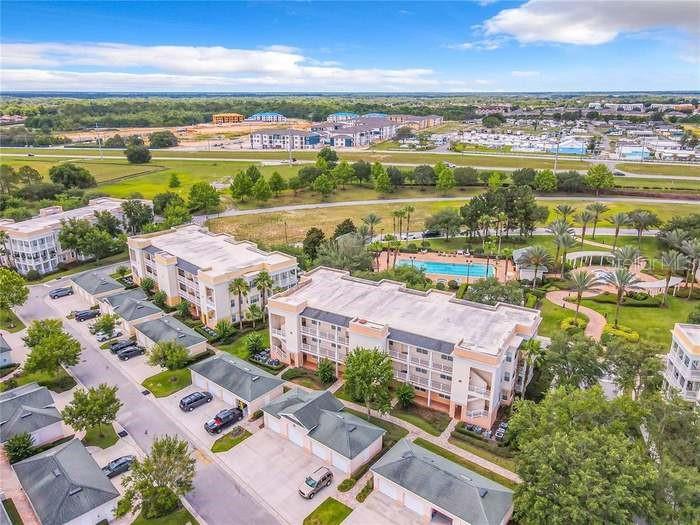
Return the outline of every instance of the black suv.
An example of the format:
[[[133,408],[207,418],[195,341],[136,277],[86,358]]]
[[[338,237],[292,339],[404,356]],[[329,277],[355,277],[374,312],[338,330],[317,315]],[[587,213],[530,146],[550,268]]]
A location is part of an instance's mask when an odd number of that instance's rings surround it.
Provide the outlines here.
[[[138,346],[133,345],[128,347],[117,352],[117,355],[120,360],[125,361],[137,356],[145,354],[145,349]]]
[[[211,434],[219,434],[224,429],[234,424],[243,418],[243,412],[237,408],[232,408],[228,409],[225,409],[219,412],[211,419],[207,421],[204,425],[206,431]]]
[[[193,410],[201,405],[212,401],[213,397],[211,393],[207,392],[195,392],[182,398],[179,403],[179,406],[182,411],[188,412]]]
[[[112,478],[129,470],[131,466],[136,458],[132,455],[127,455],[116,459],[110,462],[101,469],[106,474],[107,478]]]
[[[111,352],[115,354],[122,350],[123,350],[132,346],[136,346],[134,342],[130,340],[126,339],[127,340],[120,340],[112,342],[109,347]]]
[[[93,319],[101,315],[100,311],[96,309],[94,310],[91,309],[89,310],[78,311],[75,315],[75,320],[79,322],[83,322],[90,319]]]
[[[60,288],[54,289],[49,292],[49,296],[51,299],[55,299],[66,296],[71,295],[74,293],[72,287],[62,287],[64,288]]]

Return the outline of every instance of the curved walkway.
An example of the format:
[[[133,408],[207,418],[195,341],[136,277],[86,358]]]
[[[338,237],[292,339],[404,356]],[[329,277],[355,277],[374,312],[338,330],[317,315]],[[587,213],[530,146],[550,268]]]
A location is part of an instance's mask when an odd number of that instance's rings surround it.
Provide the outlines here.
[[[603,330],[607,322],[605,317],[593,309],[584,306],[580,306],[579,313],[587,317],[589,321],[584,332],[585,336],[600,340]],[[576,304],[565,300],[573,293],[567,290],[553,291],[546,294],[545,298],[554,304],[565,308],[574,311],[576,310]],[[588,298],[599,294],[599,292],[584,292],[583,297]]]

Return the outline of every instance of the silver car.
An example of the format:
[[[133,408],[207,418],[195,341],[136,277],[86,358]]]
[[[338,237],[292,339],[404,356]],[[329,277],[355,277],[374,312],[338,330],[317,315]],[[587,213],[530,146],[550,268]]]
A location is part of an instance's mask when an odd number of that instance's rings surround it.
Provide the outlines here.
[[[333,474],[327,467],[320,467],[308,476],[298,489],[300,495],[307,499],[312,499],[316,493],[320,491],[321,489],[330,485],[333,479]]]

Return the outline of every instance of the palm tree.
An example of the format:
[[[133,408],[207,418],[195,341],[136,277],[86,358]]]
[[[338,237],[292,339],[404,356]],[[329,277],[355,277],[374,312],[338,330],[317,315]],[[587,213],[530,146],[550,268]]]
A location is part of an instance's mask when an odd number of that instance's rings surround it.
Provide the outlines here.
[[[669,285],[670,280],[674,272],[687,268],[689,260],[687,256],[673,249],[672,250],[664,251],[661,255],[661,263],[665,271],[665,284],[662,305],[666,304]]]
[[[356,233],[361,237],[364,243],[371,242],[371,238],[370,231],[369,227],[365,223],[358,225]]]
[[[606,272],[602,278],[602,282],[615,288],[617,297],[615,314],[614,327],[618,328],[619,314],[620,306],[625,293],[641,281],[626,267],[617,267],[614,271]]]
[[[558,263],[559,257],[560,247],[557,240],[564,237],[564,236],[573,234],[573,230],[568,222],[562,219],[557,219],[549,224],[546,229],[550,233],[554,236],[554,243],[557,247],[555,255],[554,261],[555,267]]]
[[[594,220],[594,214],[590,210],[584,209],[576,216],[576,220],[581,223],[582,227],[581,242],[581,247],[583,247],[586,232],[588,224]]]
[[[367,247],[367,251],[372,253],[374,261],[373,266],[379,269],[378,262],[379,257],[383,250],[383,245],[379,242],[374,241],[370,243]]]
[[[588,205],[586,209],[592,212],[593,216],[593,226],[592,237],[594,240],[598,221],[601,215],[610,209],[603,203],[599,202],[595,202]]]
[[[9,243],[9,235],[4,231],[0,231],[0,256],[6,256],[7,260],[8,266],[12,267],[13,265],[12,256],[11,258],[12,253],[10,249],[7,247]]]
[[[229,291],[238,295],[239,330],[243,330],[243,297],[247,295],[250,288],[246,280],[242,278],[236,278],[230,283],[229,287]]]
[[[409,205],[404,206],[403,210],[404,210],[406,217],[406,230],[407,238],[408,240],[408,235],[410,232],[410,220],[411,216],[415,211],[415,206],[411,204],[407,204]]]
[[[557,239],[557,247],[562,250],[561,265],[561,277],[563,277],[564,272],[566,265],[566,256],[569,250],[577,245],[577,242],[573,236],[569,234],[567,234]]]
[[[607,220],[615,227],[614,241],[613,245],[613,249],[617,248],[616,247],[620,229],[625,226],[629,225],[629,218],[627,214],[623,212],[620,212],[615,214]]]
[[[508,222],[508,215],[504,212],[498,212],[495,218],[496,222],[497,233],[498,239],[498,254],[500,257],[501,247],[501,242],[502,238],[503,228]]]
[[[263,310],[256,304],[251,304],[248,309],[245,315],[247,319],[249,319],[252,323],[253,330],[255,330],[256,324],[259,320],[263,319],[264,315]]]
[[[263,270],[264,271],[260,271],[253,281],[253,285],[261,292],[262,307],[263,313],[267,305],[266,304],[267,292],[271,291],[274,284],[272,278],[268,272]]]
[[[486,239],[489,234],[489,230],[493,221],[493,216],[486,214],[484,214],[479,217],[478,221],[480,228],[480,233],[482,241],[482,249],[485,250],[485,245]]]
[[[693,293],[696,275],[700,261],[700,240],[696,239],[684,240],[681,246],[683,252],[689,260],[690,266],[690,274],[685,281],[690,283],[690,288],[688,296],[688,300],[691,300]]]
[[[392,215],[394,219],[394,233],[396,236],[396,230],[397,218],[398,220],[398,233],[399,231],[398,239],[400,239],[402,230],[403,220],[405,216],[405,212],[403,209],[393,210]]]
[[[533,279],[532,288],[535,286],[537,279],[537,275],[540,267],[546,267],[551,266],[551,257],[547,250],[541,246],[536,245],[527,248],[525,252],[519,258],[518,263],[526,266],[530,266],[534,267],[535,274]]]
[[[393,257],[392,268],[395,268],[397,259],[397,256],[401,247],[401,242],[397,240],[394,241],[390,241],[389,244],[389,250],[394,252],[393,253]]]
[[[362,218],[362,222],[368,226],[370,232],[370,236],[373,241],[375,227],[381,222],[381,217],[374,213],[369,213],[366,217]]]
[[[641,247],[641,238],[644,231],[658,224],[659,220],[655,214],[645,210],[635,210],[629,213],[630,224],[637,230],[638,247]]]
[[[572,285],[572,289],[576,294],[576,303],[577,305],[574,319],[577,320],[579,315],[580,304],[584,293],[594,288],[599,282],[597,277],[592,272],[584,271],[578,271],[576,272],[572,272],[571,279]]]
[[[524,398],[526,385],[528,378],[528,368],[533,366],[537,360],[544,356],[544,350],[539,340],[532,338],[522,343],[519,350],[522,356],[524,368],[523,371],[523,387],[521,391],[521,398]]]
[[[682,245],[683,241],[687,240],[689,236],[688,232],[681,229],[672,229],[674,230],[667,231],[660,234],[660,239],[669,247],[676,250],[680,250]]]
[[[573,207],[567,204],[560,204],[555,207],[555,212],[560,215],[562,219],[566,221],[570,215],[571,215],[576,211]]]
[[[638,263],[640,258],[640,254],[639,250],[635,247],[631,246],[624,246],[615,250],[613,253],[616,265],[620,267],[628,268],[632,265]]]

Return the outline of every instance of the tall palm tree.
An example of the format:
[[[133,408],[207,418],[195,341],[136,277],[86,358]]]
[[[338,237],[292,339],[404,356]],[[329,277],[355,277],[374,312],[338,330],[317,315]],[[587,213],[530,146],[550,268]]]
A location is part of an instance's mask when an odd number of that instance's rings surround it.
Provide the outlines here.
[[[602,278],[602,282],[616,288],[616,309],[615,314],[614,327],[618,328],[619,314],[620,306],[625,293],[641,281],[626,267],[617,267],[614,271],[606,272]]]
[[[561,265],[561,277],[563,277],[564,271],[566,267],[566,256],[569,250],[573,248],[577,245],[577,242],[573,236],[569,234],[567,234],[557,239],[557,247],[562,250]]]
[[[554,236],[554,243],[557,248],[554,259],[555,266],[557,265],[559,260],[560,246],[558,243],[558,239],[563,239],[564,236],[573,234],[573,229],[568,222],[562,219],[557,219],[549,224],[546,229],[546,230]]]
[[[599,202],[595,202],[588,205],[586,209],[593,213],[593,223],[592,238],[595,239],[595,235],[598,221],[601,215],[609,210],[608,206],[603,203]]]
[[[628,268],[632,265],[638,263],[640,258],[640,254],[639,250],[635,247],[631,246],[624,246],[620,248],[615,250],[613,254],[615,260],[615,264],[620,267]]]
[[[620,212],[615,214],[607,220],[615,227],[614,241],[613,244],[613,249],[617,248],[616,247],[620,229],[625,226],[629,225],[629,218],[627,214],[623,212]]]
[[[682,253],[672,249],[673,250],[664,251],[661,255],[661,263],[665,272],[665,279],[664,294],[662,302],[662,305],[665,305],[667,299],[669,284],[671,278],[674,272],[687,268],[689,261],[687,256]]]
[[[253,281],[253,285],[261,292],[262,307],[263,313],[266,309],[267,297],[267,293],[272,290],[274,284],[272,278],[268,272],[263,270],[264,271],[259,272]]]
[[[397,240],[395,241],[390,241],[389,243],[389,247],[390,251],[393,251],[393,257],[392,268],[395,268],[397,259],[397,256],[400,250],[401,246],[401,242]]]
[[[594,214],[590,210],[584,209],[576,216],[576,220],[581,223],[582,228],[581,241],[581,247],[583,247],[586,232],[588,224],[592,222],[594,218]]]
[[[690,239],[683,241],[681,248],[683,252],[689,260],[690,270],[690,274],[686,280],[690,285],[688,300],[691,300],[693,293],[695,280],[697,271],[700,264],[700,239]]]
[[[369,213],[366,217],[362,218],[362,222],[368,226],[370,232],[370,236],[373,241],[375,227],[381,222],[381,217],[374,213]]]
[[[8,266],[13,267],[12,254],[11,250],[8,246],[10,240],[8,234],[4,231],[0,231],[0,256],[5,256],[7,259]]]
[[[398,209],[393,211],[392,212],[392,216],[394,220],[394,234],[396,237],[397,223],[398,225],[398,237],[400,240],[402,231],[403,219],[405,216],[405,211],[402,209]]]
[[[539,340],[532,338],[522,343],[519,350],[523,360],[523,364],[524,368],[523,373],[523,387],[521,391],[521,398],[524,398],[526,385],[528,377],[529,368],[533,366],[537,360],[542,358],[544,355],[544,350]]]
[[[497,231],[498,241],[498,254],[500,257],[501,248],[501,244],[503,229],[504,226],[507,225],[508,219],[508,215],[504,212],[498,212],[495,218]]]
[[[229,291],[232,293],[237,294],[238,298],[239,329],[243,330],[243,297],[248,295],[250,288],[246,280],[242,278],[236,278],[230,283],[229,287]]]
[[[630,224],[637,230],[638,247],[641,247],[641,240],[643,232],[648,229],[659,224],[659,219],[655,214],[646,210],[634,210],[628,214],[630,220]]]
[[[538,272],[541,266],[547,267],[551,266],[551,257],[548,251],[544,247],[536,245],[527,248],[525,252],[519,258],[518,263],[521,264],[534,267],[535,274],[533,279],[532,288],[534,288],[537,280]]]
[[[356,233],[362,238],[363,242],[367,243],[371,241],[370,229],[365,223],[358,225]]]
[[[688,239],[689,235],[685,230],[679,229],[674,229],[669,231],[660,233],[660,239],[669,247],[676,250],[680,250],[683,242]]]
[[[411,216],[415,211],[415,206],[411,204],[407,204],[403,209],[405,213],[406,219],[406,230],[407,238],[408,240],[408,235],[410,232],[410,222]]]
[[[570,215],[571,215],[575,212],[575,208],[570,205],[566,204],[560,204],[555,207],[555,212],[560,215],[562,219],[566,221]]]
[[[577,305],[575,313],[575,320],[577,320],[579,315],[580,304],[584,293],[593,289],[599,282],[597,277],[592,272],[584,271],[578,271],[571,274],[572,289],[576,294],[576,303]]]
[[[383,250],[383,244],[375,241],[370,243],[367,247],[367,251],[373,254],[373,266],[379,269],[378,261],[379,257]]]
[[[485,243],[488,236],[490,228],[493,222],[493,216],[488,214],[484,214],[479,217],[478,221],[480,228],[480,233],[482,241],[482,249],[485,250]]]

